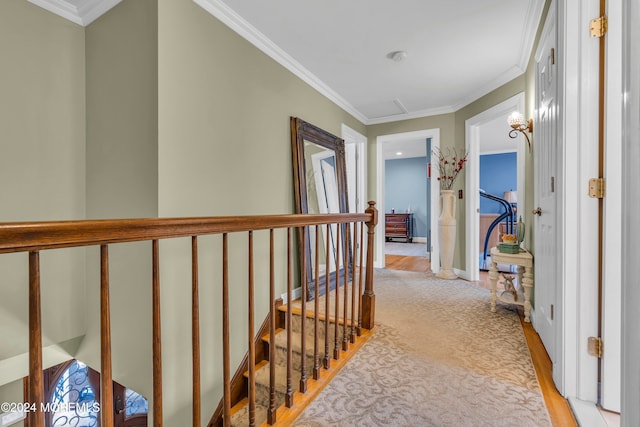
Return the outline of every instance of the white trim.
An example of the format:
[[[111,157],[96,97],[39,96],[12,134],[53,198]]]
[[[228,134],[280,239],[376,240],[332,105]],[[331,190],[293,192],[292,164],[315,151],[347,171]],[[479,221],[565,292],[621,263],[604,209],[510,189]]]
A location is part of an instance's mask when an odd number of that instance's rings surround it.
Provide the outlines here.
[[[518,64],[521,69],[526,70],[532,51],[536,35],[544,7],[545,1],[543,0],[539,0],[537,1],[529,2],[525,21],[526,30],[524,31],[521,48],[520,50],[521,54]]]
[[[215,17],[267,55],[301,79],[306,83],[364,124],[367,124],[367,117],[362,114],[351,104],[273,42],[223,2],[219,0],[192,0],[198,5]]]
[[[609,22],[609,29],[607,33],[605,51],[607,56],[606,85],[606,112],[605,176],[607,184],[607,194],[604,200],[603,297],[603,314],[602,337],[607,346],[602,360],[601,389],[600,403],[604,409],[615,412],[620,412],[621,392],[621,352],[622,272],[623,268],[622,257],[622,224],[621,217],[622,195],[622,145],[617,142],[622,140],[622,74],[619,69],[622,62],[622,2],[607,2],[607,14]]]
[[[297,76],[330,100],[366,125],[378,124],[452,113],[466,106],[524,73],[533,44],[534,37],[544,4],[544,0],[537,0],[530,2],[526,19],[526,29],[523,36],[520,62],[507,70],[501,75],[451,105],[415,111],[408,114],[404,113],[374,118],[368,118],[345,99],[284,51],[222,1],[218,0],[192,0],[198,5],[222,22],[267,55]]]
[[[341,134],[345,144],[356,144],[358,157],[357,159],[359,173],[360,171],[359,182],[357,192],[360,197],[357,201],[357,208],[356,212],[363,212],[368,207],[367,198],[368,197],[367,190],[367,138],[363,135],[343,123],[341,126]]]
[[[607,423],[598,409],[592,402],[588,402],[573,398],[568,398],[569,403],[577,422],[580,427],[608,427]]]
[[[520,93],[470,118],[465,121],[465,149],[468,154],[467,169],[465,175],[465,186],[467,194],[465,208],[466,215],[465,242],[466,249],[465,262],[468,280],[475,281],[479,280],[479,213],[480,196],[477,190],[479,186],[479,162],[480,152],[479,148],[480,140],[479,130],[482,125],[500,117],[506,117],[515,110],[524,112],[525,104],[525,98],[524,93]],[[517,145],[513,151],[517,151],[517,195],[525,195],[525,156],[527,144],[524,137],[520,136],[513,142]],[[526,212],[525,197],[519,196],[518,207],[519,212]]]
[[[597,335],[598,326],[597,279],[597,242],[594,238],[598,223],[597,212],[597,200],[589,198],[586,191],[588,179],[597,176],[598,72],[598,41],[591,38],[586,30],[591,19],[599,13],[598,0],[559,0],[558,9],[559,112],[560,136],[558,140],[559,157],[558,184],[559,215],[558,234],[561,238],[558,249],[560,256],[560,277],[556,300],[560,306],[556,338],[556,361],[553,367],[553,377],[558,390],[566,397],[572,397],[595,404],[597,400],[597,359],[587,353],[587,337]]]
[[[47,10],[61,17],[77,24],[85,27],[121,2],[121,0],[86,0],[82,6],[78,7],[68,1],[62,0],[27,0],[31,3]]]
[[[440,144],[440,128],[384,135],[378,136],[376,140],[376,198],[378,203],[379,219],[379,227],[384,227],[385,221],[385,161],[383,153],[383,144],[389,142],[395,141],[423,139],[431,138],[431,149],[439,148]],[[432,244],[431,253],[431,268],[433,273],[437,273],[439,269],[438,218],[439,214],[439,185],[437,179],[434,179],[437,168],[432,168],[431,191],[431,200],[429,201],[431,210],[431,240]],[[384,245],[385,240],[383,232],[377,232],[375,242],[375,255],[374,266],[377,268],[385,268]]]
[[[622,226],[625,231],[622,241],[622,263],[623,267],[622,282],[622,382],[621,427],[637,426],[640,415],[640,369],[638,369],[638,355],[640,351],[640,335],[638,331],[638,320],[640,316],[640,288],[637,281],[640,276],[640,266],[637,255],[638,238],[640,234],[640,224],[636,218],[640,209],[640,170],[638,166],[640,159],[640,56],[636,54],[640,48],[640,28],[637,24],[640,20],[640,5],[637,0],[624,0],[623,5],[623,42],[622,65],[624,102],[622,134],[623,160]]]

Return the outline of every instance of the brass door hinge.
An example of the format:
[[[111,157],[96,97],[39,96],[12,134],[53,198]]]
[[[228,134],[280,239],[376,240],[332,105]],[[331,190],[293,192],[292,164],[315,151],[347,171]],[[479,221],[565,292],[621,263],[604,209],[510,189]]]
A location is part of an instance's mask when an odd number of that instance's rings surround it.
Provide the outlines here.
[[[588,340],[588,354],[595,357],[602,358],[603,354],[603,343],[601,338],[599,337],[589,337]]]
[[[590,25],[590,36],[598,38],[602,37],[606,34],[608,27],[608,21],[606,16],[602,16],[591,20]]]
[[[605,182],[604,178],[594,178],[589,180],[589,196],[592,198],[596,198],[600,199],[604,198],[605,194]]]

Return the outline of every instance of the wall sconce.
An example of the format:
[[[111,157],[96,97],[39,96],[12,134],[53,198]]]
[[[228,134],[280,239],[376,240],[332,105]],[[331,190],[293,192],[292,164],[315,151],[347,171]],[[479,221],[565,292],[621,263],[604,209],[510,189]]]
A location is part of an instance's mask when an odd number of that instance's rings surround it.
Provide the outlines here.
[[[521,113],[517,112],[513,112],[508,118],[508,122],[512,129],[509,133],[509,137],[513,139],[517,138],[518,132],[522,133],[525,137],[529,147],[529,150],[531,150],[531,142],[528,134],[524,131],[533,132],[533,119],[529,119],[528,121],[525,121],[524,117]]]

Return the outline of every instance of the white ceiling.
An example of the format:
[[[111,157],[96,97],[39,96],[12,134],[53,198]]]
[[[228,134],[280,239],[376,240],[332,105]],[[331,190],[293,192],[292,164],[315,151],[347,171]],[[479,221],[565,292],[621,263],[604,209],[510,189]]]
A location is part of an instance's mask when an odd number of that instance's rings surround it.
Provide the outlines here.
[[[311,1],[289,0],[192,0],[364,123],[371,124],[453,112],[523,73],[530,55],[544,0],[321,0]],[[80,25],[87,25],[122,0],[28,0]],[[407,58],[399,63],[388,58],[390,53],[399,50],[407,51]]]

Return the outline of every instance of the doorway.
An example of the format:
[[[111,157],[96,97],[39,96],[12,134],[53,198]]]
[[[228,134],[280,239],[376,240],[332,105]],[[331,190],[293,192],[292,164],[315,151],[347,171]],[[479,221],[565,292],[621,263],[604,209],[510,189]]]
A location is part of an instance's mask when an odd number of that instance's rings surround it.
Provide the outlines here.
[[[440,144],[439,137],[439,129],[428,129],[426,130],[387,135],[377,136],[377,187],[376,198],[378,202],[379,220],[379,227],[384,226],[386,219],[385,213],[390,213],[392,208],[399,213],[414,209],[407,206],[398,207],[392,206],[386,206],[386,176],[385,151],[396,144],[414,144],[422,146],[422,153],[426,158],[427,140],[430,140],[430,149],[438,148]],[[436,274],[439,270],[439,262],[434,261],[439,259],[437,220],[437,212],[439,208],[437,180],[429,180],[426,212],[424,222],[428,221],[430,232],[430,239],[425,239],[430,241],[426,248],[432,261],[431,270]],[[385,268],[385,232],[377,232],[376,237],[376,257],[374,262],[375,268]]]
[[[465,143],[468,156],[465,186],[468,190],[466,200],[466,215],[469,219],[466,223],[466,264],[467,268],[462,277],[470,281],[478,281],[480,268],[480,158],[483,145],[485,154],[509,151],[516,153],[517,175],[516,195],[524,195],[525,185],[524,181],[526,141],[515,140],[508,138],[509,127],[507,123],[507,117],[514,111],[524,111],[525,105],[525,93],[520,93],[465,121]],[[525,197],[517,197],[517,212],[526,212]],[[503,127],[502,132],[500,128],[502,123]],[[490,145],[495,142],[495,146]]]

